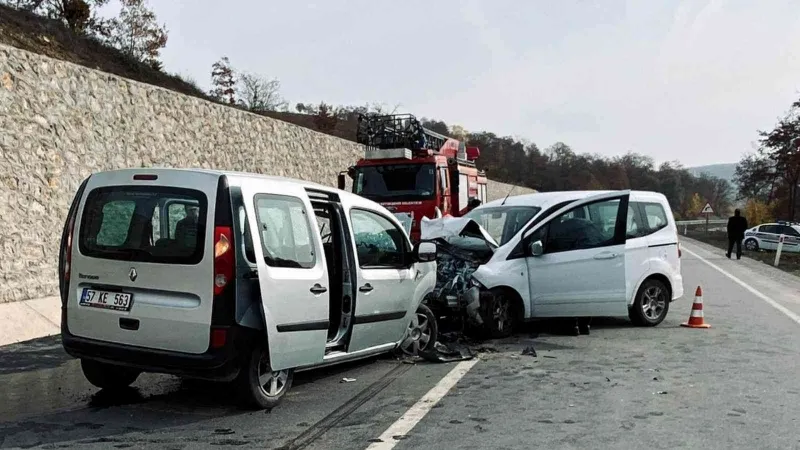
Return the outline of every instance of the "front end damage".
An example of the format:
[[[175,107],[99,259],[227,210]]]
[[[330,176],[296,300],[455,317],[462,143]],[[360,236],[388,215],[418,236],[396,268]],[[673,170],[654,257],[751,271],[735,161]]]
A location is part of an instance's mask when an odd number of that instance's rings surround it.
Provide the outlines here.
[[[481,288],[472,278],[472,274],[482,265],[489,261],[498,245],[492,237],[473,219],[446,217],[439,219],[422,219],[421,224],[421,240],[437,243],[437,280],[433,292],[426,298],[425,302],[438,318],[446,318],[465,321],[467,325],[482,327],[486,319],[482,315],[481,301],[482,295]]]

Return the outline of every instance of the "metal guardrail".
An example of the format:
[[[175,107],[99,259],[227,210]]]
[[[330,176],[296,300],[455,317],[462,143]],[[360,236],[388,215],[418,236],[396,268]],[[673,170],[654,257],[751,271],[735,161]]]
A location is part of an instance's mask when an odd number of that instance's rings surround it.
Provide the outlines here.
[[[708,222],[704,219],[699,219],[697,220],[692,220],[676,221],[676,225],[680,226],[691,225],[703,225],[707,223],[710,225],[727,224],[727,219],[717,219],[709,220]]]

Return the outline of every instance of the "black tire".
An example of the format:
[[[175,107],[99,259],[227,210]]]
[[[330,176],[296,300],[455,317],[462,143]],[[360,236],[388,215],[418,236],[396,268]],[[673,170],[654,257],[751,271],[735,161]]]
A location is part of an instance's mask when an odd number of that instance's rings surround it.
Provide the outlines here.
[[[756,239],[751,238],[744,241],[744,249],[748,251],[758,252],[760,249],[758,242]]]
[[[656,279],[647,279],[642,284],[637,292],[636,297],[632,306],[629,310],[629,316],[631,320],[635,325],[652,327],[658,325],[664,320],[668,313],[671,299],[670,291],[664,283]]]
[[[279,405],[287,391],[291,388],[294,370],[290,369],[274,373],[269,365],[269,353],[266,345],[257,345],[246,359],[236,380],[237,387],[244,407],[255,409],[271,409]]]
[[[112,390],[122,389],[130,386],[138,377],[141,373],[141,371],[124,367],[112,365],[88,359],[81,359],[81,368],[86,379],[93,385],[101,389]]]
[[[491,339],[499,339],[506,338],[512,335],[518,326],[522,315],[521,306],[514,296],[510,295],[507,291],[500,289],[492,289],[490,292],[481,292],[480,306],[480,310],[483,321],[483,332],[485,336]]]
[[[435,315],[429,307],[421,303],[417,309],[415,316],[409,324],[408,328],[404,337],[399,346],[400,350],[403,354],[417,356],[420,352],[432,351],[438,338],[438,324]]]

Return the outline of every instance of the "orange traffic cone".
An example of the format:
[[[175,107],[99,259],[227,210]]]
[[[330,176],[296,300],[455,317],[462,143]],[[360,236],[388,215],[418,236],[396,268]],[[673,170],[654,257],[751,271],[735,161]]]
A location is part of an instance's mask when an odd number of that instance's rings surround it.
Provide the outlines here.
[[[704,322],[704,321],[702,291],[701,286],[698,286],[696,291],[694,303],[693,303],[689,321],[680,325],[684,327],[697,328],[711,328],[710,324]]]

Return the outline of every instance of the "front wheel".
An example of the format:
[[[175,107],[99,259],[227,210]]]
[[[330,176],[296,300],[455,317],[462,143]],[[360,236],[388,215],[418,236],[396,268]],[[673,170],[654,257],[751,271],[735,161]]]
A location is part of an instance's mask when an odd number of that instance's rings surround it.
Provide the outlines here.
[[[480,300],[481,315],[484,322],[483,327],[484,334],[491,339],[497,339],[506,338],[512,335],[520,320],[521,316],[520,308],[513,297],[503,290],[492,290],[488,292],[482,292]]]
[[[101,389],[105,389],[109,390],[126,388],[132,384],[137,379],[141,372],[137,370],[122,367],[87,359],[81,359],[81,368],[86,379],[93,385]]]
[[[747,251],[750,251],[755,252],[759,251],[759,245],[757,240],[753,239],[748,239],[744,242],[744,246]]]
[[[236,382],[245,406],[257,409],[271,409],[277,406],[282,400],[286,392],[290,389],[293,379],[293,369],[287,369],[276,371],[272,370],[269,359],[269,353],[266,345],[255,347],[243,366]]]
[[[642,285],[637,293],[636,297],[632,306],[629,311],[629,317],[634,324],[640,326],[655,326],[661,323],[665,318],[669,310],[670,300],[669,290],[663,282],[655,279],[647,279]]]
[[[420,304],[406,331],[405,336],[400,345],[401,351],[407,355],[416,356],[421,352],[429,351],[434,348],[434,345],[438,338],[438,326],[435,315],[427,305]]]

